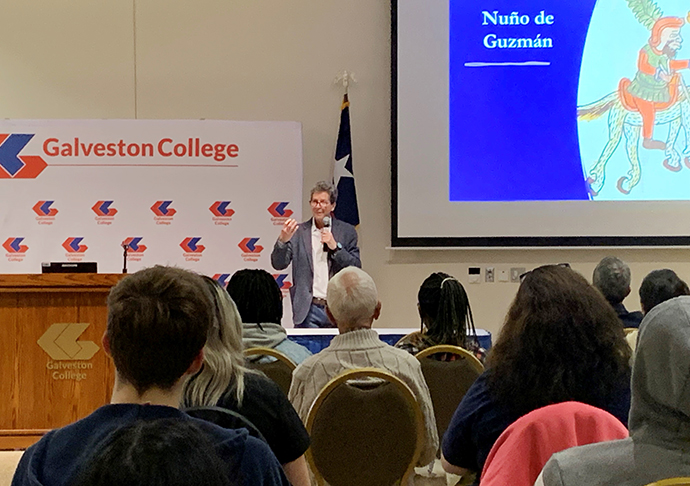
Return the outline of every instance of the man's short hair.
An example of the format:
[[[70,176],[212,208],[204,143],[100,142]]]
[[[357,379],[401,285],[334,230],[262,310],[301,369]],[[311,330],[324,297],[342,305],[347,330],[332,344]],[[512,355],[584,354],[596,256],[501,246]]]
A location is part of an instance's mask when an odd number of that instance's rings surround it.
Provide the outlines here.
[[[371,324],[378,302],[378,295],[376,286],[373,280],[367,273],[356,267],[350,266],[340,271],[329,281],[327,289],[327,302],[328,308],[337,324],[349,327],[367,326]]]
[[[111,290],[108,299],[108,311],[107,334],[113,359],[119,376],[134,387],[141,394],[154,386],[167,391],[182,377],[205,344],[209,329],[212,324],[212,303],[211,296],[202,278],[197,274],[178,268],[162,266],[155,266],[137,272],[123,279]]]
[[[655,306],[672,298],[682,295],[690,295],[690,290],[687,285],[673,270],[667,269],[661,269],[650,272],[643,280],[639,290],[640,300],[642,311],[646,314]]]
[[[318,181],[311,190],[310,195],[310,200],[312,199],[314,194],[317,193],[324,192],[328,193],[331,204],[336,204],[338,192],[334,185],[326,181]]]
[[[607,300],[613,305],[620,304],[630,292],[631,273],[628,265],[617,257],[608,256],[601,260],[594,270],[593,275],[593,285],[598,288]]]

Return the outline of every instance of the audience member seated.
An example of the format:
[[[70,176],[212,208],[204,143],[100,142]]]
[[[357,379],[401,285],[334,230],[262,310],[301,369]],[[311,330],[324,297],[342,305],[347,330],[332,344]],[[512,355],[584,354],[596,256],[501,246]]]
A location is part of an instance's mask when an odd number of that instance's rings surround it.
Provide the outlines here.
[[[222,460],[227,478],[241,485],[289,485],[274,454],[264,442],[248,436],[246,430],[228,430],[191,417],[178,410],[186,380],[202,368],[203,349],[212,321],[212,298],[200,276],[178,268],[157,266],[128,275],[112,289],[108,298],[108,313],[107,330],[103,340],[104,350],[112,356],[115,367],[115,380],[111,403],[100,408],[85,418],[65,427],[49,432],[23,455],[13,480],[13,486],[69,486],[93,454],[101,449],[103,441],[115,430],[142,420],[147,421],[166,418],[196,423],[206,434]]]
[[[227,287],[228,292],[237,306],[243,323],[242,339],[245,349],[256,347],[269,347],[281,352],[290,358],[295,364],[299,364],[312,354],[307,348],[288,339],[286,331],[281,324],[283,314],[282,293],[273,276],[264,270],[258,269],[246,269],[236,272],[231,278]]]
[[[228,478],[226,468],[206,433],[192,422],[172,419],[162,419],[149,421],[139,421],[114,431],[99,447],[72,486],[111,486],[134,485],[161,486],[224,486],[240,484]]]
[[[625,438],[629,436],[626,427],[617,419],[606,411],[578,402],[564,402],[537,409],[518,419],[503,432],[492,448],[482,472],[481,486],[532,486],[546,463],[552,454],[576,446]]]
[[[573,448],[554,455],[547,463],[536,484],[548,486],[602,485],[643,486],[655,481],[672,477],[690,476],[690,459],[687,452],[690,441],[690,335],[690,296],[681,296],[658,305],[645,318],[640,330],[632,378],[632,403],[629,422],[630,438],[616,441]]]
[[[461,402],[443,439],[442,462],[447,472],[463,475],[470,471],[481,471],[491,448],[502,432],[519,417],[546,405],[568,401],[578,401],[606,410],[626,425],[630,402],[630,349],[625,341],[623,329],[613,309],[599,292],[580,275],[567,267],[550,265],[537,268],[526,275],[509,310],[501,332],[488,358],[487,369],[474,383]]]
[[[421,330],[407,336],[397,343],[396,347],[403,349],[414,355],[429,347],[441,344],[459,346],[469,350],[483,362],[485,355],[485,351],[479,347],[468,297],[464,288],[460,282],[450,275],[439,272],[430,275],[422,284],[418,293],[418,310],[421,320]],[[470,336],[466,335],[469,329]]]
[[[258,428],[282,465],[287,476],[293,486],[309,486],[308,468],[304,454],[310,443],[305,427],[284,393],[274,382],[259,372],[245,368],[242,350],[242,325],[237,308],[227,292],[213,279],[204,276],[204,283],[213,297],[213,321],[204,350],[204,365],[200,372],[193,376],[186,384],[183,402],[184,407],[205,406],[218,406],[238,412]]]
[[[661,269],[650,272],[643,280],[639,290],[641,306],[643,313],[647,314],[655,306],[672,298],[684,295],[690,295],[690,290],[685,282],[679,278],[677,274],[672,270],[668,269]]]
[[[593,285],[600,290],[608,302],[612,305],[624,327],[629,328],[638,328],[644,314],[638,311],[628,312],[623,303],[623,301],[630,293],[631,274],[629,266],[621,260],[615,257],[610,256],[602,259],[596,267],[593,273]]]
[[[375,284],[368,274],[356,267],[347,267],[339,272],[328,282],[326,315],[337,325],[340,334],[333,339],[328,347],[301,363],[294,372],[289,397],[302,420],[306,421],[309,410],[317,395],[331,379],[347,370],[365,367],[379,368],[396,376],[408,385],[420,404],[425,419],[425,438],[419,466],[426,465],[434,459],[438,446],[438,435],[429,391],[421,371],[421,363],[407,352],[393,347],[380,340],[375,330],[371,329],[373,321],[379,317],[381,308]]]

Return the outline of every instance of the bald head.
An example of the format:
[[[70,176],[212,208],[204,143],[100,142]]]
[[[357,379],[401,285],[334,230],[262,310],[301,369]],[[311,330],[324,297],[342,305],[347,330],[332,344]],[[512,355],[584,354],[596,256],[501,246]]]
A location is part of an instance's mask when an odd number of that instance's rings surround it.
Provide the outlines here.
[[[372,321],[379,317],[380,307],[376,286],[373,280],[367,273],[356,267],[351,266],[344,269],[338,273],[329,281],[327,291],[327,311],[330,317],[342,332],[356,328],[371,327]]]

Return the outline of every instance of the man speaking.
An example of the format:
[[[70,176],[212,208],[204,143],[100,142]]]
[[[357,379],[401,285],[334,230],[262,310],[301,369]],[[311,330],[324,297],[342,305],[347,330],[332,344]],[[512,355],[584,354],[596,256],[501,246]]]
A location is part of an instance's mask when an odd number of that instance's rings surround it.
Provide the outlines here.
[[[293,219],[288,219],[284,224],[271,254],[271,261],[274,268],[278,270],[284,269],[292,262],[293,285],[290,290],[295,327],[309,328],[324,327],[335,327],[328,319],[325,310],[327,285],[330,278],[343,268],[350,266],[361,267],[356,229],[348,223],[330,218],[335,206],[338,192],[333,185],[324,181],[315,184],[310,193],[310,204],[313,217],[300,225]]]

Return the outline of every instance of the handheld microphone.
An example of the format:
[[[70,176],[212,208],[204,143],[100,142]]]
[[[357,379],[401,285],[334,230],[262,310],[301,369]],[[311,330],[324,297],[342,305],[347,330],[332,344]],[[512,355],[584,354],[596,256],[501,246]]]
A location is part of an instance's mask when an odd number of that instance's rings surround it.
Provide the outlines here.
[[[329,216],[324,216],[323,221],[324,228],[329,230],[330,232],[331,222],[331,217]],[[327,243],[323,243],[323,251],[328,253],[329,249]]]

